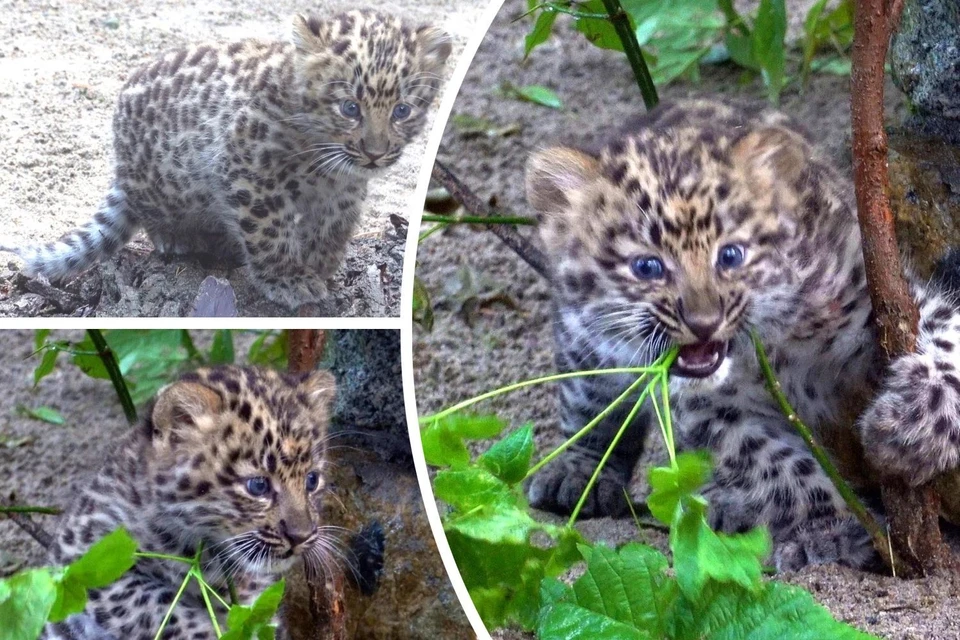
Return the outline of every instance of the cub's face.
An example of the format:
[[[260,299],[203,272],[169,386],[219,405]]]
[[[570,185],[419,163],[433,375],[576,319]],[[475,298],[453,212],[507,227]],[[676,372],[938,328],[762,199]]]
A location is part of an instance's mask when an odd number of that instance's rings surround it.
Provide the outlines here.
[[[802,139],[782,128],[759,129],[734,140],[712,131],[684,128],[657,132],[644,130],[609,146],[597,158],[569,148],[549,149],[536,154],[529,160],[526,179],[528,200],[540,216],[540,232],[552,260],[555,290],[562,308],[588,309],[591,320],[585,330],[619,342],[633,350],[638,362],[650,361],[671,344],[681,348],[673,373],[693,377],[708,377],[722,365],[730,339],[749,326],[764,293],[790,281],[790,269],[779,250],[795,226],[791,213],[797,204],[791,184],[803,165]]]
[[[389,166],[398,159],[407,143],[423,129],[429,106],[438,90],[444,65],[451,51],[450,38],[440,30],[430,26],[412,28],[393,17],[366,11],[353,11],[325,21],[311,16],[298,16],[294,21],[294,41],[297,47],[299,72],[303,86],[307,128],[318,138],[316,164],[320,172],[333,173],[355,169],[377,169]]]
[[[304,378],[287,377],[273,371],[233,367],[200,370],[163,389],[157,397],[150,423],[152,481],[186,542],[203,541],[209,552],[219,558],[223,571],[279,572],[288,568],[296,556],[303,556],[308,563],[322,565],[331,546],[324,527],[319,526],[318,500],[324,485],[326,427],[335,386],[331,374],[321,371]]]

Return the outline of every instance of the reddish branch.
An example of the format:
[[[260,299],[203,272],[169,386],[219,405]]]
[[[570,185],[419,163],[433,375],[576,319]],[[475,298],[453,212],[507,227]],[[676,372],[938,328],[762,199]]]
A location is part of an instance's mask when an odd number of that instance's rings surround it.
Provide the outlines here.
[[[305,577],[309,593],[309,608],[312,621],[310,628],[315,631],[310,640],[346,640],[346,610],[344,604],[343,576],[339,574],[332,576],[316,575],[305,569]],[[305,373],[314,370],[324,350],[326,336],[322,330],[301,330],[288,331],[288,370],[292,373]]]
[[[914,351],[919,315],[904,278],[890,205],[886,134],[883,126],[884,64],[891,35],[899,20],[904,0],[856,0],[855,33],[852,56],[851,99],[855,188],[868,286],[875,314],[881,348],[888,359]],[[893,567],[898,574],[909,577],[949,572],[956,563],[942,539],[939,528],[939,497],[930,485],[912,489],[899,479],[885,480],[881,489],[888,518],[892,543],[903,565]],[[881,555],[887,559],[889,551],[880,548]]]

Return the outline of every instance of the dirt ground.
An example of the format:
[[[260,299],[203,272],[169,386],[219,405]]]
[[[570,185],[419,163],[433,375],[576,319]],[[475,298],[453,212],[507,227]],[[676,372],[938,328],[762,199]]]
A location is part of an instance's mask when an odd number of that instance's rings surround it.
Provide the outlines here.
[[[376,594],[364,597],[348,589],[346,603],[349,637],[385,640],[389,638],[467,638],[474,637],[444,570],[424,509],[408,448],[405,457],[362,444],[362,428],[349,421],[334,428],[343,430],[331,448],[328,484],[330,491],[322,514],[326,522],[354,532],[376,520],[385,532],[384,568]],[[0,333],[0,498],[19,504],[66,508],[77,491],[111,453],[118,438],[129,429],[110,381],[88,378],[63,355],[53,373],[33,388],[33,371],[40,361],[33,353],[34,332],[7,330]],[[25,567],[47,563],[44,549],[12,522],[0,517],[0,578]],[[62,415],[66,424],[57,426],[22,416],[17,409],[51,407]],[[305,585],[293,571],[289,589],[295,611],[303,607]],[[252,333],[234,332],[235,351],[240,364],[256,336]],[[212,332],[192,331],[191,335],[201,353],[210,348]],[[81,331],[53,331],[50,340],[83,340]],[[48,516],[35,518],[51,535],[58,531],[59,518]],[[291,615],[298,620],[310,620],[301,613]],[[384,430],[368,433],[386,438]]]
[[[161,52],[187,43],[248,37],[286,38],[291,16],[307,8],[324,14],[357,6],[346,0],[322,0],[305,4],[291,0],[213,0],[197,3],[175,0],[121,2],[117,0],[0,0],[0,199],[5,205],[0,217],[1,235],[18,246],[54,240],[92,217],[110,182],[112,147],[111,120],[115,99],[129,71]],[[150,254],[151,246],[142,234],[118,256],[66,287],[68,295],[31,292],[15,271],[20,262],[10,254],[0,255],[0,264],[12,263],[14,271],[0,271],[0,316],[189,316],[201,281],[209,274],[228,279],[236,292],[238,316],[285,316],[291,313],[257,294],[240,271],[204,268],[196,261],[165,262]],[[409,197],[414,192],[430,124],[422,137],[411,144],[396,166],[372,183],[365,214],[345,262],[331,282],[331,298],[323,315],[352,316],[397,316]],[[435,23],[451,34],[455,49],[448,64],[449,74],[485,6],[466,0],[410,0],[371,3],[413,21]]]
[[[619,54],[597,50],[571,29],[559,26],[554,37],[523,61],[523,39],[529,22],[512,22],[527,7],[525,2],[509,0],[489,31],[462,86],[452,114],[486,118],[494,128],[513,131],[510,135],[473,135],[448,125],[438,156],[483,199],[494,201],[503,212],[531,216],[523,197],[523,166],[529,151],[560,142],[594,143],[597,131],[614,126],[644,108],[626,60]],[[504,384],[553,372],[549,298],[546,282],[491,234],[457,225],[424,241],[418,251],[418,274],[433,297],[436,316],[432,333],[415,328],[413,360],[419,413],[427,413]],[[947,580],[931,579],[908,582],[831,566],[809,568],[780,578],[806,588],[838,618],[887,639],[935,639],[960,637],[958,588]],[[841,166],[850,172],[849,77],[817,75],[803,93],[793,86],[784,93],[781,107],[804,123]],[[541,448],[546,444],[545,433],[555,428],[556,414],[552,388],[535,387],[483,405],[518,424],[530,420],[536,425]],[[709,94],[763,95],[759,82],[743,86],[737,68],[704,67],[699,85],[677,84],[661,91],[662,97]],[[505,80],[515,85],[543,84],[555,90],[565,103],[559,111],[502,97],[497,90]],[[632,520],[597,519],[580,525],[589,538],[619,544],[639,537]],[[895,88],[888,83],[887,114],[893,121],[905,112]],[[663,546],[663,536],[651,533],[646,541]],[[794,25],[801,9],[788,1]],[[503,637],[523,637],[508,631]]]

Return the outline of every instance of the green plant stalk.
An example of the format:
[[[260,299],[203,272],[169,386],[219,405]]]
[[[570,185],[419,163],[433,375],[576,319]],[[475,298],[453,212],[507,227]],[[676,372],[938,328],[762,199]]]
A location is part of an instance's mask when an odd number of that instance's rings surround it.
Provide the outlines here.
[[[865,507],[848,484],[843,478],[825,451],[815,440],[810,430],[800,419],[785,396],[769,362],[762,344],[756,332],[751,332],[757,356],[768,390],[777,402],[782,412],[804,441],[823,470],[832,482],[851,511],[872,537],[878,548],[890,548],[886,533]]]
[[[148,552],[135,552],[134,556],[140,558],[148,558],[165,560],[179,562],[193,565],[194,560],[189,558],[178,556],[163,554]]]
[[[439,223],[434,226],[423,232],[418,236],[418,243],[422,242],[427,238],[436,233],[448,227],[450,223]]]
[[[214,597],[218,602],[226,608],[229,609],[231,605],[218,593],[216,589],[207,582],[204,578],[201,572],[198,572],[195,577]]]
[[[590,431],[640,387],[646,379],[648,374],[644,373],[635,381],[628,386],[626,390],[602,411],[576,433],[534,465],[529,470],[524,478],[524,481],[529,478],[575,443]]]
[[[653,365],[648,367],[616,368],[571,372],[559,374],[554,374],[507,385],[463,401],[453,406],[431,415],[421,417],[419,421],[421,425],[427,424],[446,417],[480,402],[500,395],[538,384],[550,382],[577,377],[597,375],[624,374],[645,374],[657,372],[657,367]]]
[[[491,217],[473,215],[451,216],[432,214],[422,214],[422,222],[430,222],[452,224],[502,224],[525,225],[536,225],[537,221],[533,218],[524,216],[489,216]]]
[[[571,528],[574,524],[590,492],[593,488],[603,468],[606,464],[625,432],[635,418],[645,400],[659,380],[655,379],[649,383],[635,403],[633,407],[603,455],[586,486],[566,525]]]
[[[17,514],[29,514],[31,513],[47,515],[58,515],[62,513],[62,509],[51,507],[23,506],[0,506],[0,514],[8,513]]]
[[[160,640],[172,614],[175,607],[176,607],[192,577],[192,571],[188,571],[185,576],[183,581],[180,586],[163,619],[154,637],[154,640]]]
[[[222,635],[208,592],[208,587],[205,581],[203,580],[198,567],[196,566],[191,568],[190,572],[197,581],[209,616],[217,639]]]
[[[113,384],[129,424],[137,423],[137,412],[115,356],[106,341],[101,331],[91,328],[87,332],[93,342]]]
[[[609,17],[605,14],[581,12],[571,9],[566,6],[548,2],[540,4],[520,15],[517,20],[524,18],[539,10],[544,12],[564,14],[569,15],[578,19],[602,19],[606,20]]]
[[[656,106],[659,101],[658,94],[634,31],[631,25],[627,14],[622,7],[619,0],[602,0],[611,22],[619,38],[632,69],[645,104],[648,110]]]

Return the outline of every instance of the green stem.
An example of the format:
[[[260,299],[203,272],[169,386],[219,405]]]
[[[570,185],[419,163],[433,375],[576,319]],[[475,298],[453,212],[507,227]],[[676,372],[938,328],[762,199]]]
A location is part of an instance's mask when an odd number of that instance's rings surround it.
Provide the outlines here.
[[[624,51],[631,66],[644,102],[648,110],[657,105],[659,101],[658,94],[634,31],[630,23],[629,17],[622,7],[619,0],[602,0],[610,20],[623,46]]]
[[[231,576],[227,578],[228,593],[229,592],[231,603],[235,605],[240,604],[240,600],[233,577]]]
[[[160,640],[172,614],[174,609],[181,598],[189,582],[193,575],[192,570],[187,572],[182,583],[168,609],[154,637],[154,640]]]
[[[539,10],[539,11],[569,15],[578,19],[600,19],[604,20],[608,19],[607,14],[598,13],[580,12],[565,6],[553,3],[542,3],[532,8],[518,17],[517,20],[524,18]]]
[[[502,224],[525,225],[536,225],[537,221],[533,218],[522,216],[488,216],[469,215],[449,216],[433,214],[422,214],[422,222],[429,222],[451,224]]]
[[[600,413],[583,427],[575,434],[529,469],[524,479],[525,480],[529,478],[579,440],[610,414],[617,407],[621,404],[643,384],[648,374],[645,373],[635,381],[619,396]]]
[[[222,635],[208,592],[208,588],[204,580],[203,580],[198,567],[194,567],[190,569],[195,579],[197,579],[203,599],[217,638],[218,638]]]
[[[87,332],[95,346],[112,382],[123,408],[128,423],[133,424],[137,423],[137,412],[126,384],[120,371],[115,355],[107,343],[101,331],[90,328]]]
[[[448,227],[450,223],[439,223],[420,234],[418,238],[418,243],[420,243],[430,236]]]
[[[27,514],[31,513],[49,515],[58,515],[63,512],[61,509],[52,507],[22,506],[0,506],[0,514]]]
[[[823,448],[816,442],[810,429],[803,423],[786,398],[771,366],[757,332],[751,332],[757,356],[768,390],[777,402],[782,412],[804,441],[824,472],[828,476],[851,511],[874,540],[878,548],[888,548],[889,544],[885,531],[876,521],[841,475]]]
[[[193,565],[194,561],[193,559],[178,556],[155,553],[147,552],[136,552],[134,557],[158,559],[179,562]]]
[[[629,426],[635,418],[647,396],[650,395],[652,390],[657,383],[658,379],[655,379],[649,383],[635,403],[633,407],[603,455],[586,486],[576,506],[571,515],[567,526],[572,528],[587,498],[594,486],[602,470]]]
[[[554,374],[511,384],[471,398],[439,412],[419,419],[421,425],[436,421],[485,400],[530,386],[550,382],[577,377],[597,375],[624,374],[640,374],[655,373],[658,369],[656,363],[648,367],[615,368]]]

